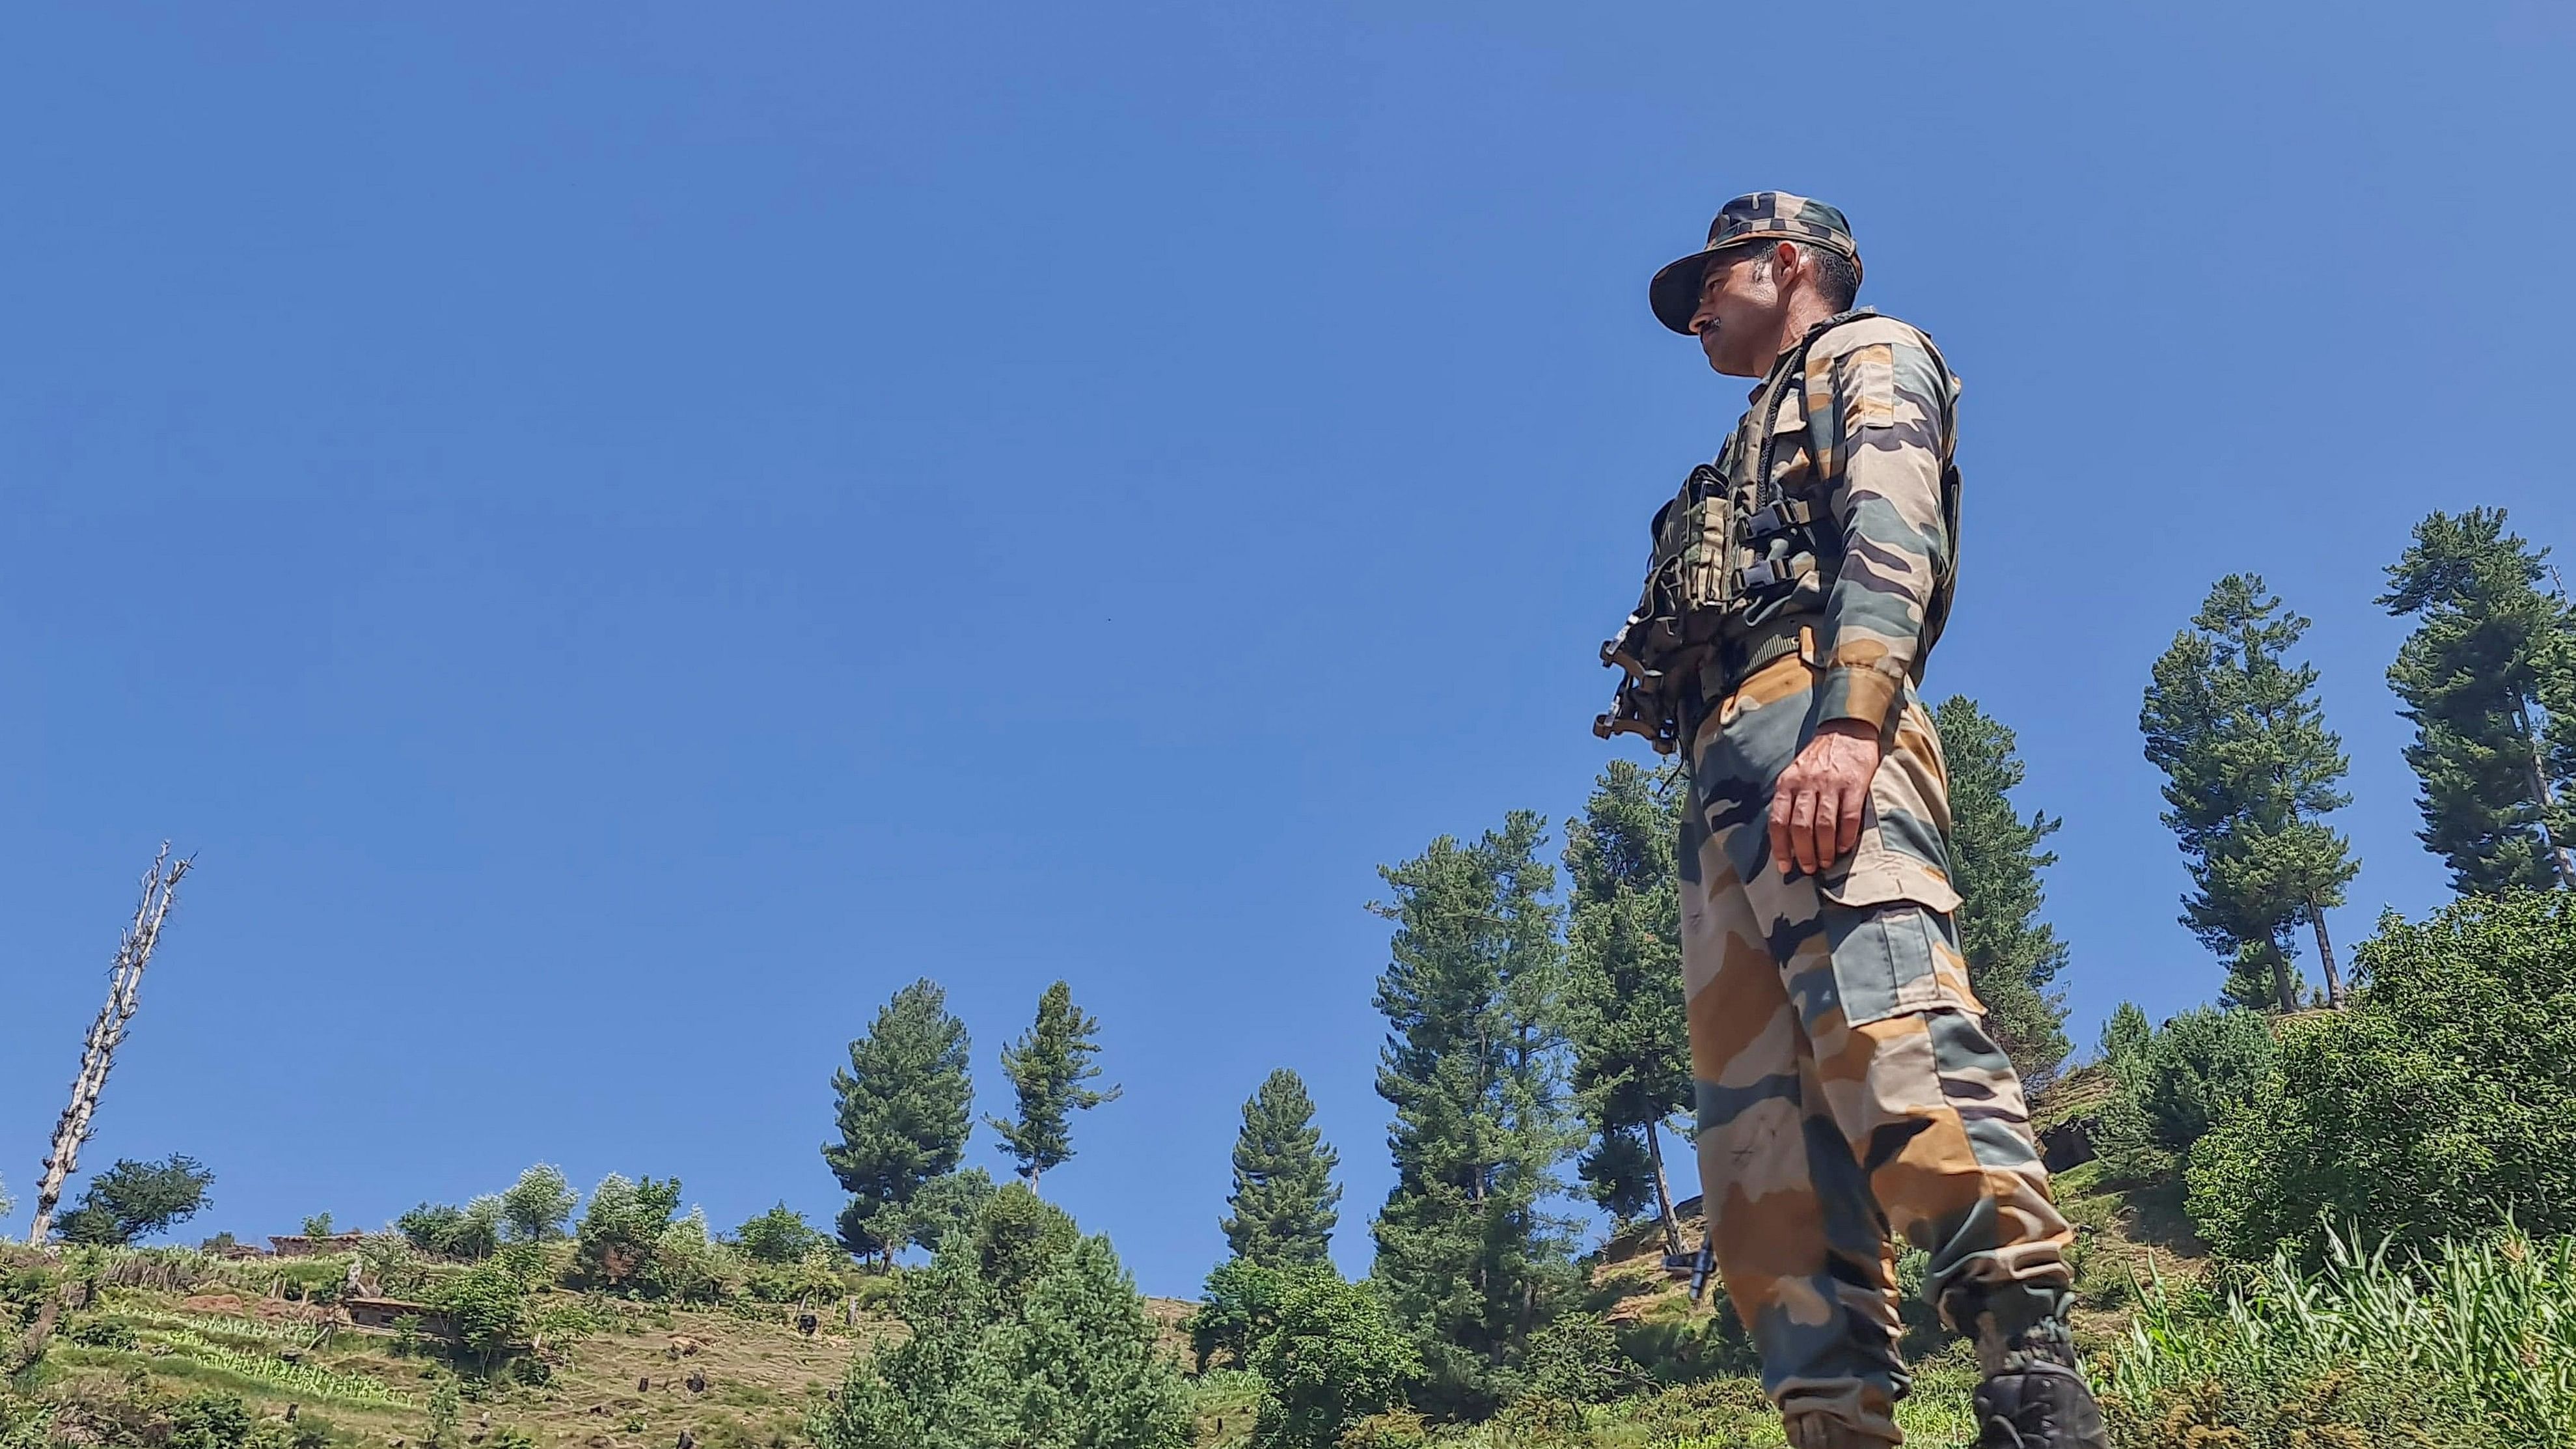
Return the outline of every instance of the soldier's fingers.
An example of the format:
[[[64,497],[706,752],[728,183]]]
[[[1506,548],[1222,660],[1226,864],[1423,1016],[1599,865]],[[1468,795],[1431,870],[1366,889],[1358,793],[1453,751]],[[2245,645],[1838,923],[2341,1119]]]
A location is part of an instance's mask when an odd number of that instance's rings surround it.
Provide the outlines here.
[[[1782,786],[1775,790],[1769,817],[1769,835],[1771,852],[1777,870],[1785,877],[1791,870],[1789,811],[1794,794],[1784,781]]]
[[[1792,802],[1789,835],[1793,854],[1800,871],[1812,874],[1817,868],[1815,856],[1814,822],[1819,792],[1811,785],[1801,783]]]
[[[1817,790],[1812,830],[1813,844],[1811,848],[1816,868],[1820,870],[1831,865],[1836,857],[1834,842],[1838,834],[1840,799],[1837,789],[1830,786]]]
[[[1864,821],[1868,798],[1866,783],[1846,788],[1835,855],[1837,859],[1855,850]]]

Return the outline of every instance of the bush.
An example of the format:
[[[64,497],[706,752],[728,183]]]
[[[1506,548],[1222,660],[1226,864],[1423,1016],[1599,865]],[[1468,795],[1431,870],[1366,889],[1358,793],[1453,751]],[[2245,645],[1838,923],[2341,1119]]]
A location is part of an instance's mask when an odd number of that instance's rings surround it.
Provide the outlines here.
[[[1275,1322],[1252,1346],[1249,1364],[1265,1383],[1265,1395],[1256,1415],[1255,1442],[1270,1449],[1330,1449],[1351,1426],[1390,1407],[1401,1387],[1419,1377],[1423,1367],[1408,1337],[1398,1330],[1372,1284],[1346,1282],[1328,1266],[1281,1270]]]
[[[2445,1237],[2477,1235],[2513,1221],[2542,1236],[2576,1232],[2576,1010],[2576,895],[2553,892],[2460,900],[2417,926],[2388,915],[2356,957],[2370,984],[2345,1012],[2291,1023],[2280,1042],[2278,1085],[2223,1123],[2192,1152],[2186,1206],[2203,1234],[2220,1252],[2259,1260],[2286,1242],[2312,1263],[2323,1246],[2322,1222],[2350,1222],[2366,1235],[2424,1248]]]
[[[490,1257],[498,1249],[502,1216],[501,1199],[487,1195],[475,1198],[463,1209],[450,1204],[423,1203],[395,1219],[394,1228],[417,1250],[452,1259],[475,1261]]]
[[[2102,1107],[2094,1139],[2111,1177],[2131,1182],[2161,1176],[2228,1111],[2241,1109],[2265,1093],[2275,1074],[2275,1051],[2269,1020],[2257,1012],[2233,1008],[2202,1007],[2174,1017],[2153,1033],[2137,1034],[2144,1018],[2128,1005],[2105,1032],[2106,1057],[2116,1083],[2113,1099]]]
[[[1205,1373],[1220,1356],[1232,1367],[1246,1368],[1253,1343],[1273,1325],[1283,1284],[1281,1272],[1236,1256],[1218,1265],[1205,1280],[1199,1305],[1179,1326],[1191,1339],[1197,1372]]]
[[[819,1449],[909,1449],[926,1443],[968,1449],[1039,1443],[1084,1445],[1096,1449],[1181,1449],[1189,1440],[1188,1400],[1176,1372],[1157,1346],[1155,1326],[1105,1238],[1083,1238],[1063,1214],[1017,1184],[996,1193],[968,1231],[952,1234],[928,1268],[902,1275],[898,1313],[909,1330],[900,1343],[855,1358],[837,1397],[808,1426]]]
[[[583,1283],[616,1291],[654,1291],[661,1286],[655,1267],[680,1199],[681,1185],[676,1177],[659,1183],[648,1176],[633,1182],[615,1173],[598,1183],[576,1229],[576,1271]]]
[[[735,1243],[743,1254],[756,1263],[775,1265],[794,1264],[830,1240],[782,1201],[766,1212],[744,1222],[735,1234]]]
[[[2569,1449],[2576,1444],[2576,1238],[2538,1244],[2518,1231],[2481,1243],[2446,1242],[2422,1254],[2360,1250],[2348,1236],[2325,1233],[2321,1267],[2311,1273],[2286,1250],[2227,1289],[2147,1284],[2126,1339],[2106,1363],[2106,1407],[2120,1442],[2158,1449],[2221,1444],[2250,1449],[2375,1449],[2386,1444],[2445,1449]]]

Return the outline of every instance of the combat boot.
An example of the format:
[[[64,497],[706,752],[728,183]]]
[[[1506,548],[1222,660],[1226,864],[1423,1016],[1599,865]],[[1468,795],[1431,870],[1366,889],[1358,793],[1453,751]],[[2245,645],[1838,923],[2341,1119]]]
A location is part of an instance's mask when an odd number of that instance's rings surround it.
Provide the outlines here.
[[[1784,1418],[1784,1432],[1789,1449],[1892,1449],[1892,1441],[1857,1429],[1841,1419],[1825,1413],[1796,1413]]]
[[[2064,1325],[2045,1323],[2003,1345],[1979,1344],[1986,1377],[1973,1396],[1980,1433],[1974,1449],[2109,1449],[2106,1432],[2097,1401],[2079,1367]]]

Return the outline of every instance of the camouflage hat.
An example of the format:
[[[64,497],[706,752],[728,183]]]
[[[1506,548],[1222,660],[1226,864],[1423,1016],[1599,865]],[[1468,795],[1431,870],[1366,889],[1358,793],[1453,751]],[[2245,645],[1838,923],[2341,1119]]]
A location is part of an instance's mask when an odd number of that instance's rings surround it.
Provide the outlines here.
[[[1767,191],[1747,194],[1727,202],[1710,225],[1705,247],[1662,268],[1650,283],[1650,301],[1656,317],[1672,331],[1689,334],[1704,275],[1709,260],[1719,252],[1753,243],[1783,240],[1823,247],[1847,257],[1858,275],[1862,265],[1845,216],[1834,206],[1782,192]]]

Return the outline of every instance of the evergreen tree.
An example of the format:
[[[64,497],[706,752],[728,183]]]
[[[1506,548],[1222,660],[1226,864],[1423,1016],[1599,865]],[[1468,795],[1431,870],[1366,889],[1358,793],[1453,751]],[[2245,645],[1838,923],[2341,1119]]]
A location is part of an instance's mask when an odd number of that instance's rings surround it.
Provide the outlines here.
[[[853,1255],[891,1255],[904,1234],[890,1225],[925,1183],[957,1166],[972,1126],[968,1039],[963,1024],[946,1010],[942,988],[923,978],[899,990],[876,1017],[867,1035],[849,1043],[849,1065],[832,1076],[840,1143],[824,1145],[821,1154],[852,1201],[839,1218],[842,1242]]]
[[[2515,887],[2576,889],[2576,700],[2576,615],[2561,592],[2541,590],[2547,552],[2506,531],[2501,509],[2475,509],[2457,516],[2436,512],[2415,526],[2413,544],[2389,571],[2390,590],[2377,601],[2392,614],[2419,620],[2387,675],[2418,734],[2404,754],[2421,781],[2422,841],[2447,861],[2456,892],[2495,896]]]
[[[1220,1222],[1233,1256],[1272,1268],[1326,1262],[1342,1189],[1330,1180],[1339,1159],[1313,1122],[1313,1104],[1298,1074],[1283,1068],[1273,1071],[1242,1109],[1242,1124],[1232,1158],[1235,1183],[1228,1200],[1233,1214]]]
[[[2267,593],[2259,576],[2233,573],[2213,586],[2200,612],[2155,664],[2140,716],[2147,758],[2167,774],[2164,816],[2188,859],[2195,890],[2185,898],[2184,925],[2233,964],[2222,998],[2229,1003],[2297,1009],[2294,928],[2303,920],[2313,929],[2331,1003],[2342,1005],[2343,987],[2327,933],[2324,912],[2343,903],[2343,889],[2358,869],[2347,840],[2322,820],[2350,800],[2335,788],[2349,766],[2336,736],[2324,726],[2313,666],[2290,664],[2286,657],[2310,624]]]
[[[1019,1174],[1034,1191],[1043,1172],[1068,1161],[1075,1154],[1070,1142],[1070,1115],[1117,1099],[1121,1089],[1093,1090],[1081,1085],[1101,1072],[1091,1059],[1100,1050],[1093,1039],[1099,1024],[1073,1004],[1068,984],[1060,979],[1044,991],[1031,1029],[1002,1053],[1003,1068],[1016,1090],[1017,1119],[986,1118],[1000,1134]]]
[[[1394,899],[1374,909],[1395,923],[1390,963],[1381,976],[1375,1002],[1391,1027],[1381,1055],[1377,1089],[1396,1109],[1389,1137],[1398,1178],[1374,1226],[1375,1273],[1394,1318],[1412,1335],[1427,1367],[1422,1401],[1440,1413],[1487,1413],[1508,1395],[1519,1351],[1573,1282],[1564,1225],[1540,1212],[1539,1201],[1562,1188],[1552,1168],[1574,1145],[1559,1092],[1562,1043],[1549,1032],[1561,968],[1549,902],[1553,873],[1537,856],[1544,825],[1534,812],[1514,812],[1502,829],[1469,846],[1443,836],[1416,859],[1381,871]]]
[[[2067,947],[2038,916],[2045,895],[2039,873],[2058,859],[2039,845],[2063,823],[2036,811],[2024,821],[2008,796],[2026,777],[2014,732],[1984,713],[1973,698],[1953,695],[1934,710],[1950,785],[1953,883],[1962,898],[1956,921],[1973,988],[1987,1009],[1987,1028],[2027,1084],[2045,1085],[2070,1051],[2063,994],[2049,988],[2068,960]]]
[[[1679,946],[1679,901],[1675,854],[1683,789],[1626,760],[1614,760],[1598,779],[1582,819],[1570,822],[1564,864],[1571,883],[1564,1020],[1573,1056],[1573,1100],[1592,1141],[1577,1166],[1591,1196],[1622,1222],[1653,1210],[1663,1227],[1668,1252],[1681,1250],[1660,1138],[1662,1124],[1694,1101]]]

